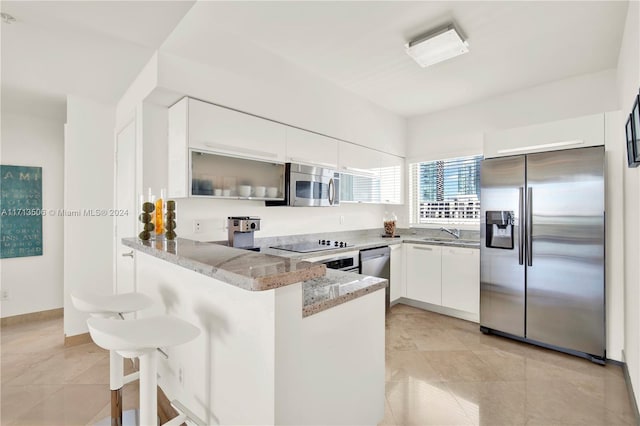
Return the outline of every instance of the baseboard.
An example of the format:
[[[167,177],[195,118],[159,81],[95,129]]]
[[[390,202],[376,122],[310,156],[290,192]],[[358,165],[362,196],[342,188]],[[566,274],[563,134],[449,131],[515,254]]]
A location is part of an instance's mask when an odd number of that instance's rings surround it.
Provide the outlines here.
[[[60,318],[62,318],[64,314],[64,308],[57,308],[55,309],[24,314],[6,317],[0,319],[0,326],[2,327],[38,321]]]
[[[72,336],[66,336],[65,334],[64,341],[64,346],[67,347],[75,346],[92,342],[92,340],[89,334],[90,333],[85,333],[81,334]]]
[[[397,304],[403,304],[417,308],[457,318],[476,323],[479,323],[479,315],[446,307],[418,301],[402,297],[399,298],[389,305],[393,306]]]
[[[624,350],[622,350],[622,367],[624,375],[625,381],[629,396],[632,408],[634,412],[636,420],[636,424],[640,425],[640,414],[634,391],[627,366],[625,354]]]

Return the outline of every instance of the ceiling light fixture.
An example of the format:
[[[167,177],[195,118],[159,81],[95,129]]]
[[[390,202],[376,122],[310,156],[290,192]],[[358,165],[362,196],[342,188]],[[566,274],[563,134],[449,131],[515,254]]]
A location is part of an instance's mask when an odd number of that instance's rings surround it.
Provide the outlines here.
[[[7,13],[1,12],[0,15],[0,19],[2,19],[2,22],[7,24],[11,24],[15,22],[16,22],[16,18],[11,15]]]
[[[468,43],[458,29],[452,23],[426,34],[417,39],[410,42],[406,45],[406,52],[411,57],[422,67],[427,67],[460,55],[469,52]]]

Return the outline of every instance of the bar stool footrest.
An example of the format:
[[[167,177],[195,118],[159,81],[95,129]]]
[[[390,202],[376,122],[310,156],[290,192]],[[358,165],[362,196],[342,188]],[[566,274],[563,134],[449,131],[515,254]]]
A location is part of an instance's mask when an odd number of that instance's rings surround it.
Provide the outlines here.
[[[182,424],[186,419],[194,423],[199,426],[207,426],[207,423],[201,419],[186,407],[178,400],[172,400],[171,405],[180,413],[177,417],[166,423],[162,426],[172,426]],[[178,423],[172,423],[179,418],[182,418]]]
[[[137,380],[139,380],[139,371],[137,371],[124,376],[123,381],[124,384],[127,384]]]

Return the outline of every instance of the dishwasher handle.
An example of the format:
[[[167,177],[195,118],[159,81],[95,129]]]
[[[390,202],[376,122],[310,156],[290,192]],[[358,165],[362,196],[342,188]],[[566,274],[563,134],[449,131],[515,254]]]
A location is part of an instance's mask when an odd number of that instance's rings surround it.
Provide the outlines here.
[[[385,256],[390,257],[390,249],[387,245],[382,247],[377,247],[369,249],[365,249],[360,251],[360,258],[361,264],[363,260],[374,259]]]

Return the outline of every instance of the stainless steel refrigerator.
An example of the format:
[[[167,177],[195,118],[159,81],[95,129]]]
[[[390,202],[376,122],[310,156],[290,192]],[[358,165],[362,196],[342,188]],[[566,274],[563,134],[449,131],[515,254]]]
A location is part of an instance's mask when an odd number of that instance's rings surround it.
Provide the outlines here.
[[[583,148],[483,160],[481,167],[481,244],[480,323],[481,331],[500,334],[582,356],[601,363],[606,358],[605,323],[605,232],[604,147]]]

